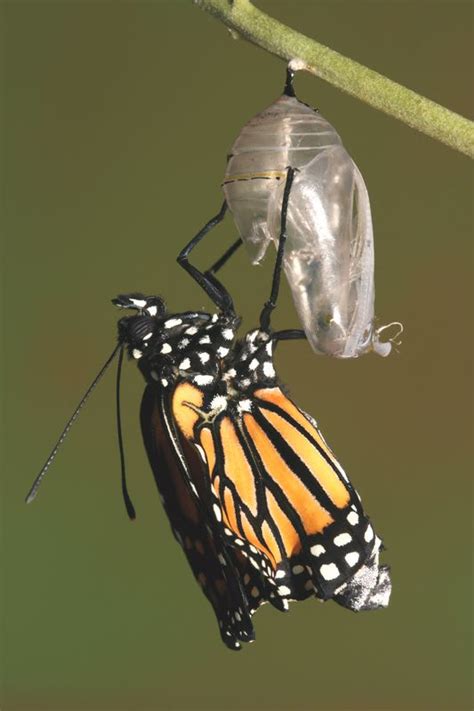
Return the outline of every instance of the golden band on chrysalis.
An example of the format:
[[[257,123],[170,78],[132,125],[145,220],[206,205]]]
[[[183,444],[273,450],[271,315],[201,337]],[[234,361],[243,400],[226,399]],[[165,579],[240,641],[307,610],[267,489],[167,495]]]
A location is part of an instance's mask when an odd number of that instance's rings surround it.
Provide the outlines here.
[[[258,172],[247,173],[232,175],[225,175],[222,185],[225,185],[233,182],[242,181],[252,180],[257,179],[275,179],[279,180],[286,177],[286,172],[278,171],[264,171]]]

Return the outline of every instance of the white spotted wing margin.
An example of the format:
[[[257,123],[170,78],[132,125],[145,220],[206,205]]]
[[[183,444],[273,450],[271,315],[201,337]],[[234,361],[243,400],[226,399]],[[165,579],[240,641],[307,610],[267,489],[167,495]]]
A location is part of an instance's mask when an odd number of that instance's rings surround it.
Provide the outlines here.
[[[205,479],[202,462],[197,452],[177,431],[170,413],[169,394],[157,385],[148,384],[143,395],[140,416],[143,439],[155,480],[174,535],[182,547],[196,579],[215,612],[223,641],[230,650],[240,650],[242,642],[252,642],[255,636],[250,616],[254,605],[247,600],[242,578],[248,574],[238,569],[243,561],[222,542],[220,529],[215,519],[208,511]]]

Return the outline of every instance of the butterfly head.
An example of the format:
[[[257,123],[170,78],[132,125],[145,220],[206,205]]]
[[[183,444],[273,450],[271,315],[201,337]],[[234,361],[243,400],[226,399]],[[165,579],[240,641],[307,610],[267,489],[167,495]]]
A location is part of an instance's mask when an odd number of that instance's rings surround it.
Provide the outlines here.
[[[120,295],[113,299],[112,298],[112,303],[119,308],[126,309],[131,309],[137,311],[140,315],[145,314],[152,317],[160,317],[166,313],[166,308],[164,300],[158,296],[145,296],[139,293],[132,293],[134,294]]]
[[[141,357],[143,350],[159,329],[160,320],[166,312],[165,302],[159,296],[151,296],[147,297],[141,294],[120,295],[111,301],[114,305],[122,309],[130,309],[137,312],[133,315],[124,317],[119,320],[118,327],[119,341],[127,345],[130,356],[136,359]]]

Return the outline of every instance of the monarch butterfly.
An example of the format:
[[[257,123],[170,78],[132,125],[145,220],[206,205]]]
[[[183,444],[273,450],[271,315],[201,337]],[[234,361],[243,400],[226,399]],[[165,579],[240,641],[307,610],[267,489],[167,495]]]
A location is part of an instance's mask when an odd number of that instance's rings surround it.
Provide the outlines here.
[[[259,606],[267,601],[280,611],[288,610],[288,600],[302,600],[313,595],[322,600],[332,599],[353,611],[387,606],[391,587],[388,569],[379,565],[380,542],[363,510],[360,500],[314,422],[282,392],[273,364],[273,350],[280,341],[305,337],[301,330],[271,331],[270,320],[277,301],[286,233],[286,213],[294,172],[290,167],[285,184],[280,239],[270,297],[262,309],[259,327],[236,339],[239,322],[231,296],[214,275],[230,256],[233,247],[204,274],[188,262],[188,255],[222,215],[214,217],[181,252],[178,260],[220,309],[215,315],[203,312],[168,313],[161,297],[136,294],[122,295],[113,300],[117,307],[137,312],[119,320],[117,347],[85,396],[84,401],[115,353],[119,351],[119,373],[124,348],[135,359],[147,383],[141,406],[141,427],[146,450],[174,535],[182,547],[197,580],[214,609],[224,643],[234,651],[255,638],[251,617]],[[26,500],[33,500],[51,457],[35,481]],[[134,515],[122,470],[122,485],[129,515]]]
[[[380,335],[388,326],[376,329],[374,323],[374,250],[372,220],[368,193],[361,174],[332,125],[315,110],[297,99],[293,87],[293,72],[288,68],[284,94],[245,124],[232,146],[223,185],[226,201],[254,263],[261,262],[271,240],[277,245],[286,166],[297,167],[287,219],[288,236],[284,264],[296,308],[310,344],[317,353],[352,359],[372,350],[383,356],[389,355],[392,341],[381,342]]]

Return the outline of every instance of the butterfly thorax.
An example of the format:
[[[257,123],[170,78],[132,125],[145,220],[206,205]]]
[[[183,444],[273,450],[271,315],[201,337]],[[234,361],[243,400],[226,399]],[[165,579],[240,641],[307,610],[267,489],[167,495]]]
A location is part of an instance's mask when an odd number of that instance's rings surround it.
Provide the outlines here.
[[[273,341],[270,333],[257,329],[251,330],[242,339],[236,340],[236,333],[241,319],[232,314],[199,312],[167,313],[163,301],[158,297],[133,294],[119,297],[113,302],[121,308],[137,311],[133,316],[122,318],[119,323],[119,340],[126,345],[129,356],[136,361],[147,382],[156,383],[165,388],[171,388],[183,381],[196,385],[204,394],[204,410],[209,411],[229,408],[244,411],[251,407],[249,398],[254,390],[261,387],[273,387],[276,383],[276,375],[273,363]]]
[[[138,365],[148,383],[159,382],[165,389],[180,380],[187,380],[200,387],[215,385],[220,379],[226,368],[226,362],[232,358],[232,350],[235,340],[235,333],[241,319],[232,314],[211,314],[204,312],[191,311],[175,314],[166,313],[163,301],[161,308],[156,308],[158,297],[148,297],[135,294],[130,296],[120,296],[113,302],[120,307],[138,311],[135,315],[123,318],[119,322],[119,340],[126,345],[129,356],[138,361]]]

